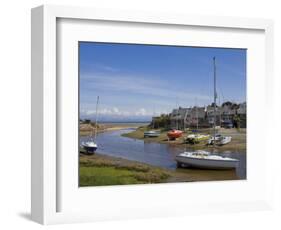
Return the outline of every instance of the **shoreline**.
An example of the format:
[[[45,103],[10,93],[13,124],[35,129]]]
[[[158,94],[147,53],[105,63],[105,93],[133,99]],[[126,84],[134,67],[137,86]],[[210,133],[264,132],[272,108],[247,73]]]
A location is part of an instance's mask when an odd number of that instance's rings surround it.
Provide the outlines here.
[[[167,131],[161,131],[160,136],[156,137],[148,137],[144,138],[144,131],[146,131],[149,129],[146,127],[138,127],[137,129],[131,132],[121,135],[129,138],[143,140],[149,142],[154,142],[164,144],[172,145],[184,148],[190,148],[196,150],[200,149],[201,150],[206,150],[227,151],[234,151],[239,152],[246,153],[246,129],[242,129],[239,131],[236,129],[226,129],[220,128],[218,132],[224,135],[228,135],[232,137],[232,141],[226,145],[218,146],[213,147],[212,145],[207,145],[206,141],[203,141],[197,144],[192,144],[184,143],[184,137],[193,133],[190,131],[184,132],[183,136],[172,141],[169,141],[167,137]],[[212,129],[200,129],[198,133],[208,134],[212,134]]]
[[[144,124],[147,124],[145,123],[107,123],[101,123],[98,128],[97,133],[101,133],[105,132],[116,131],[124,129],[136,129],[140,127]],[[92,134],[93,131],[94,133],[95,127],[93,127],[89,124],[80,124],[80,131],[79,129],[80,136],[88,136]]]
[[[148,164],[117,157],[114,157],[97,153],[93,155],[86,155],[80,152],[79,160],[80,186],[97,186],[131,184],[146,184],[169,183],[187,182],[206,181],[233,180],[239,179],[234,170],[214,170],[183,168],[173,170],[160,167],[154,166]]]

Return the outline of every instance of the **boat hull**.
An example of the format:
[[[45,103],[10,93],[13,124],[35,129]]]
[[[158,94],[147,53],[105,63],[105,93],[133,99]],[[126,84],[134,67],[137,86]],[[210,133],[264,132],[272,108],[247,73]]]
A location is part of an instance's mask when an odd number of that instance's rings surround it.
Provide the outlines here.
[[[200,168],[207,169],[223,169],[221,170],[228,169],[236,169],[234,168],[238,167],[239,161],[225,160],[214,160],[206,159],[194,158],[190,157],[176,156],[176,160],[178,164],[178,166],[180,166],[184,165],[188,167]]]
[[[209,140],[209,136],[207,135],[195,136],[195,135],[192,137],[187,137],[185,140],[186,143],[194,144],[199,143],[203,141],[207,141]]]
[[[177,138],[181,137],[183,133],[182,131],[178,130],[174,131],[171,131],[167,133],[167,135],[170,141],[171,140],[175,140]]]
[[[144,132],[144,138],[149,137],[156,137],[160,136],[160,132],[155,132],[157,131],[153,132],[149,131],[148,132]]]
[[[97,149],[97,147],[87,146],[83,146],[84,150],[88,153],[95,153],[95,152]]]
[[[221,139],[219,143],[219,145],[224,145],[230,143],[232,139],[231,137],[226,137],[222,139]]]

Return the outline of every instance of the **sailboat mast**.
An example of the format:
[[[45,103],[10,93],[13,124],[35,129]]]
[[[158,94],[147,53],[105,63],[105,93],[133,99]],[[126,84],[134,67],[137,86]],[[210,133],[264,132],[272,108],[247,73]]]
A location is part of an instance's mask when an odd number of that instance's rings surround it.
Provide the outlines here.
[[[220,107],[219,112],[219,125],[221,128],[221,104],[220,97],[218,94],[218,107]]]
[[[97,96],[96,110],[95,121],[95,137],[94,137],[96,141],[96,139],[98,126],[97,121],[99,120],[97,119],[98,113],[98,108],[99,100],[99,96]]]
[[[180,129],[179,128],[179,124],[177,123],[179,123],[178,118],[179,120],[179,108],[178,101],[178,97],[176,97],[176,109],[177,107],[176,116],[176,130]]]
[[[153,115],[152,119],[153,129],[155,129],[155,118],[154,120],[155,114],[155,107],[153,105]]]
[[[217,58],[213,57],[214,73],[214,128],[213,126],[214,130],[214,145],[213,143],[214,147],[216,143],[216,138],[215,140],[216,136],[216,100],[217,96],[216,87],[216,59]]]
[[[198,130],[199,123],[198,118],[198,111],[197,102],[197,98],[195,99],[196,103],[195,101],[196,106],[195,104],[196,108],[196,114],[197,128],[197,132]]]

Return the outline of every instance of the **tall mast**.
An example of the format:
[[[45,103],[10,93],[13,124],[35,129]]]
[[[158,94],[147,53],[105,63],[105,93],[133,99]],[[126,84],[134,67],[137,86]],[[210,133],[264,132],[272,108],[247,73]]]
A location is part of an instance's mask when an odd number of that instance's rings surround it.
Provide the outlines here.
[[[213,126],[214,130],[214,145],[213,143],[214,147],[216,143],[216,138],[215,140],[216,134],[216,100],[217,96],[216,87],[216,59],[217,58],[213,57],[214,73],[214,128]]]
[[[198,111],[197,102],[197,98],[195,99],[196,103],[195,101],[196,112],[196,116],[197,126],[197,132],[198,130],[198,126],[199,126],[198,122],[199,124],[198,117]]]
[[[218,100],[219,114],[219,125],[221,128],[221,104],[220,97],[218,94]]]
[[[155,115],[155,107],[153,105],[153,115],[152,119],[153,129],[155,129],[155,123],[154,119]]]
[[[96,110],[95,121],[95,127],[96,125],[95,130],[95,135],[94,139],[96,140],[98,126],[97,123],[98,119],[97,115],[98,117],[98,108],[99,100],[99,96],[97,96]]]
[[[179,120],[178,122],[179,114],[179,108],[178,97],[176,97],[176,105],[177,111],[176,115],[177,113],[176,118],[176,130],[179,130]]]

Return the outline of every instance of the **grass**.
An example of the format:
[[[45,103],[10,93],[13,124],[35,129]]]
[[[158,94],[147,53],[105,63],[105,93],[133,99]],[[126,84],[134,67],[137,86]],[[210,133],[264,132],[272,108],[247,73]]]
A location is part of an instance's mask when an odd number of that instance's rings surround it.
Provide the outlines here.
[[[118,185],[141,184],[166,183],[173,182],[209,181],[216,180],[233,180],[238,179],[234,170],[206,170],[182,168],[174,170],[165,169],[149,165],[142,163],[114,157],[97,154],[93,155],[88,155],[80,154],[80,186],[95,186]]]
[[[159,136],[157,137],[148,137],[144,138],[144,132],[148,130],[151,130],[147,127],[142,126],[144,127],[139,127],[139,128],[129,133],[122,134],[122,136],[131,138],[135,139],[139,139],[149,141],[164,143],[166,143],[168,142],[171,144],[182,144],[183,142],[183,138],[178,138],[177,140],[169,142],[168,138],[167,135],[167,131],[161,131]]]
[[[115,185],[134,184],[138,184],[139,182],[134,176],[133,172],[131,172],[127,170],[117,169],[113,167],[80,167],[80,186],[96,186]]]
[[[89,156],[82,155],[80,158],[80,186],[97,186],[114,185],[135,184],[158,183],[164,182],[172,175],[166,170],[155,167],[148,166],[148,165],[116,158],[111,158],[97,155]]]

